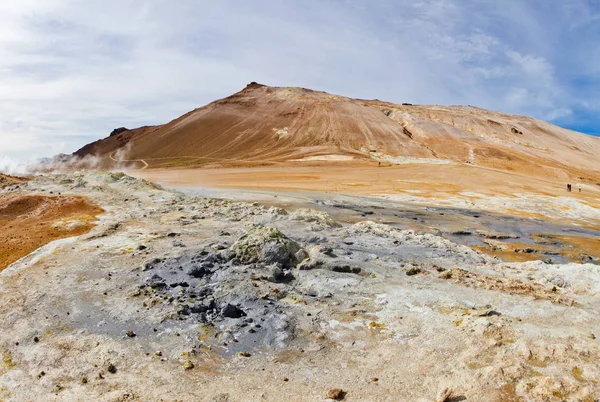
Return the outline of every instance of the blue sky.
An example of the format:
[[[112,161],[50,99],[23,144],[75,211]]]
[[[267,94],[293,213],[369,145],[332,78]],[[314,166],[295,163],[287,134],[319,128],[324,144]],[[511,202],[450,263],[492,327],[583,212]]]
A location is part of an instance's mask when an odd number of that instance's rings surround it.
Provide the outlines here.
[[[108,135],[113,128],[164,123],[206,103],[238,91],[251,81],[280,86],[301,86],[353,97],[431,104],[468,104],[500,111],[528,115],[591,134],[600,134],[600,0],[505,0],[501,1],[461,0],[360,1],[356,0],[260,0],[246,1],[88,0],[22,0],[0,3],[0,165],[63,152],[70,153],[86,143]]]

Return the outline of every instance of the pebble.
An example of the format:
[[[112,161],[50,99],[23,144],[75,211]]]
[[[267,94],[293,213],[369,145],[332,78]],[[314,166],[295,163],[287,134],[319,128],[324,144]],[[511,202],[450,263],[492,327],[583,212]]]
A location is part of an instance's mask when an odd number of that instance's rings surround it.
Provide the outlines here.
[[[185,360],[183,363],[183,366],[185,370],[190,370],[194,368],[194,364],[189,360]]]
[[[242,357],[250,357],[251,355],[250,353],[246,351],[243,351],[238,354]]]
[[[107,371],[112,374],[115,374],[117,372],[117,368],[113,364],[109,364],[107,368]]]
[[[327,393],[327,398],[329,399],[338,400],[342,400],[345,396],[346,393],[341,389],[339,388],[332,388],[334,389],[330,389]]]
[[[136,334],[131,330],[127,330],[126,332],[126,336],[131,338],[136,337]]]

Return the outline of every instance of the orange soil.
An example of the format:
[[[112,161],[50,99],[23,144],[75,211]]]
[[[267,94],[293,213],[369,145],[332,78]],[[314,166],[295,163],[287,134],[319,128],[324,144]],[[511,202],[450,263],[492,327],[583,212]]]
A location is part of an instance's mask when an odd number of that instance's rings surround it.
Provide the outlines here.
[[[89,231],[93,226],[97,216],[104,211],[99,207],[89,203],[83,197],[69,197],[65,196],[53,197],[34,195],[22,195],[16,196],[0,195],[0,272],[9,265],[40,247],[54,240],[83,234]]]
[[[544,178],[535,178],[522,174],[463,164],[450,165],[408,164],[378,167],[376,163],[354,163],[332,163],[321,165],[288,164],[277,166],[242,168],[200,169],[148,169],[128,172],[129,174],[167,185],[176,186],[290,190],[301,190],[335,192],[356,195],[389,194],[421,191],[414,194],[420,197],[431,197],[433,204],[439,196],[450,196],[465,192],[475,192],[486,195],[510,195],[514,193],[528,193],[553,196],[566,195],[599,207],[600,186],[589,185],[583,193],[566,193],[565,186],[567,182],[564,178],[554,177],[549,174]]]
[[[28,180],[28,179],[20,177],[13,176],[7,175],[0,173],[0,188],[11,185],[18,184],[22,183]]]

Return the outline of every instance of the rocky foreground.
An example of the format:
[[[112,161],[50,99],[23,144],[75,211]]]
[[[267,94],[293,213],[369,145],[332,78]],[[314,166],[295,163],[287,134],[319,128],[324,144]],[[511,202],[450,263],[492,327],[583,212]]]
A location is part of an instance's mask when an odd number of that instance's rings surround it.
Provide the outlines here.
[[[90,173],[42,177],[1,191],[13,195],[59,194],[86,197],[104,210],[95,227],[85,234],[48,243],[0,272],[0,400],[207,401],[311,401],[332,399],[354,401],[591,401],[600,399],[600,320],[600,266],[586,264],[506,263],[432,234],[397,229],[369,221],[341,225],[324,212],[306,209],[290,211],[248,203],[187,196],[162,190],[148,182],[120,174]]]

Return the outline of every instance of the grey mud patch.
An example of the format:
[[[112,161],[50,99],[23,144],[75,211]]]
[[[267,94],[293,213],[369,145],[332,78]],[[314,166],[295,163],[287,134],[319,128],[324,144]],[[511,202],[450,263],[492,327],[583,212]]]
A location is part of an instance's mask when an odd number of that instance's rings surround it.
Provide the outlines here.
[[[199,329],[198,339],[223,355],[245,352],[266,348],[275,349],[284,347],[288,338],[292,335],[293,327],[279,302],[252,280],[262,273],[267,273],[278,268],[257,264],[244,265],[234,258],[229,250],[218,251],[207,248],[200,250],[187,251],[178,256],[169,258],[156,258],[143,265],[144,272],[137,296],[143,298],[142,308],[159,309],[163,317],[162,326],[197,325]]]

